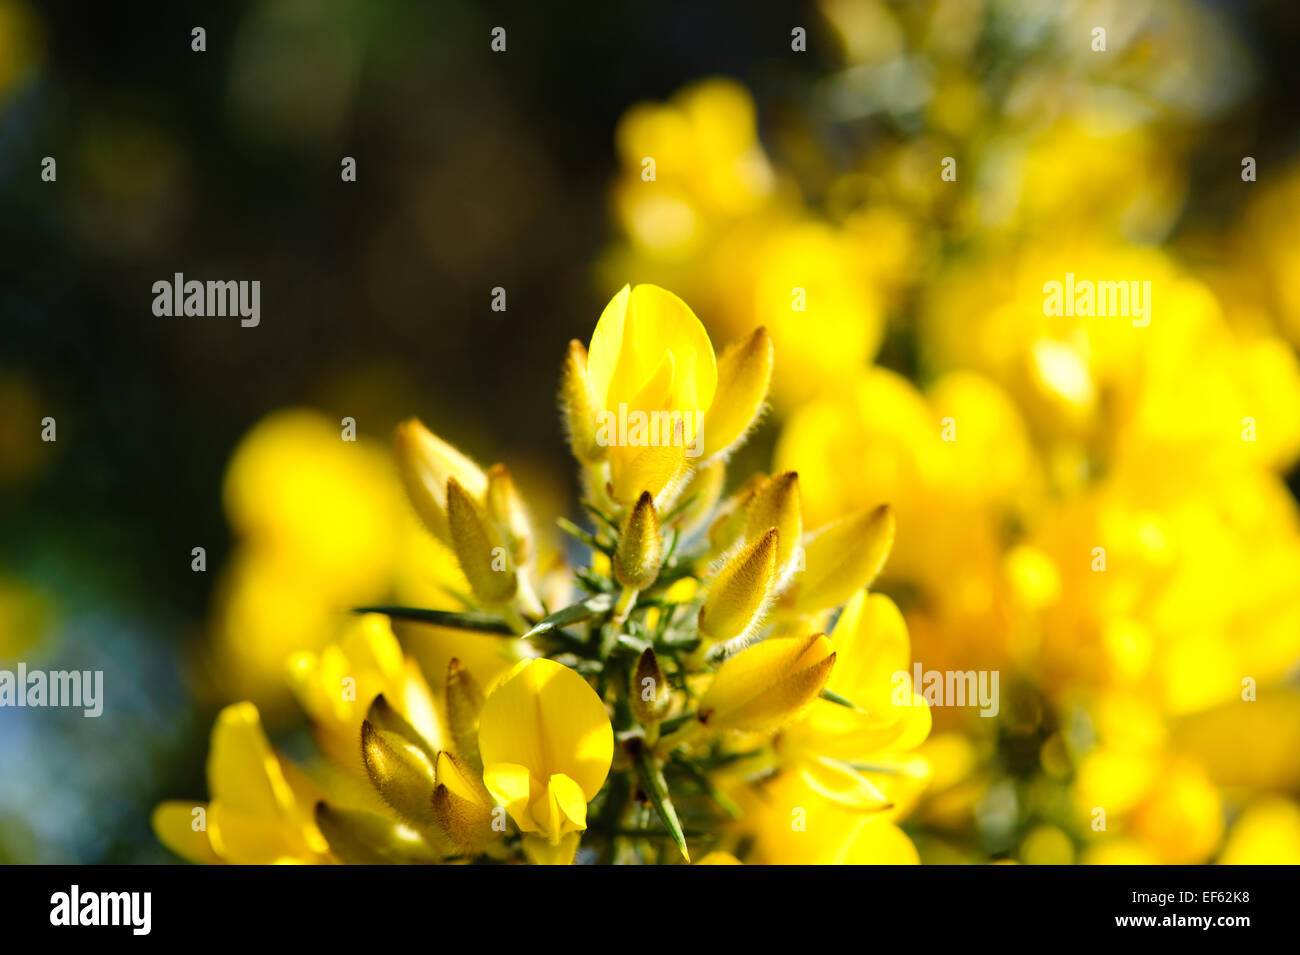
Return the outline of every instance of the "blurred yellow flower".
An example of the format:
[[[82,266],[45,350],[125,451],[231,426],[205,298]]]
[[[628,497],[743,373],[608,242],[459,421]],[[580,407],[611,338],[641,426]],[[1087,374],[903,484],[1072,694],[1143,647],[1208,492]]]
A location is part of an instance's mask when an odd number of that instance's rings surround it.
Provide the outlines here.
[[[153,826],[161,841],[181,856],[197,863],[218,861],[236,864],[315,863],[330,861],[329,848],[313,821],[314,792],[304,777],[274,754],[263,730],[255,706],[241,702],[222,709],[214,726],[207,770],[211,801],[205,804],[177,801],[163,803],[154,811]]]

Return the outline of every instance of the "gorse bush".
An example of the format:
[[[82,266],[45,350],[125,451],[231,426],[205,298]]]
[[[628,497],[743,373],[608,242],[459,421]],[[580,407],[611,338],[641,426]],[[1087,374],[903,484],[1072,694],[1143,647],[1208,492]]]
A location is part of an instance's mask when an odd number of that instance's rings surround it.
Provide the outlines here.
[[[589,530],[561,516],[559,524],[590,557],[585,567],[540,559],[532,515],[504,465],[484,469],[414,419],[398,427],[395,454],[407,496],[428,531],[453,554],[467,587],[462,609],[371,607],[339,642],[289,659],[289,682],[311,721],[323,762],[306,772],[272,750],[252,702],[229,706],[218,716],[208,766],[210,803],[166,802],[155,812],[155,828],[166,844],[196,862],[573,862],[580,848],[605,862],[768,861],[788,858],[791,833],[809,861],[915,861],[915,850],[892,820],[924,771],[900,756],[925,739],[930,710],[905,681],[911,654],[903,618],[889,598],[865,591],[888,557],[895,526],[889,506],[875,506],[808,531],[797,473],[755,474],[724,498],[727,460],[761,414],[773,370],[773,346],[762,327],[717,355],[701,322],[681,299],[654,285],[622,289],[604,310],[587,347],[572,341],[563,362],[559,404],[582,479]],[[427,672],[397,643],[392,619],[497,642],[518,661],[488,683],[452,655],[444,672]]]

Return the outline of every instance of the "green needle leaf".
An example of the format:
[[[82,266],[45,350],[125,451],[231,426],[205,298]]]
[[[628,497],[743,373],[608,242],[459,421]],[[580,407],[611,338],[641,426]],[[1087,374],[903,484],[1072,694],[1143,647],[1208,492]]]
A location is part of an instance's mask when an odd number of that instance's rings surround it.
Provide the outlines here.
[[[458,612],[395,606],[374,606],[354,608],[353,613],[378,613],[386,615],[392,619],[429,624],[458,629],[512,636],[517,636],[502,617],[492,614],[475,611]]]
[[[609,611],[613,605],[613,596],[608,594],[597,594],[555,612],[542,619],[531,630],[524,634],[523,638],[530,638],[570,624],[587,620]]]
[[[691,862],[683,830],[670,796],[666,781],[659,765],[653,761],[649,751],[644,748],[636,756],[635,765],[644,791],[686,862]]]

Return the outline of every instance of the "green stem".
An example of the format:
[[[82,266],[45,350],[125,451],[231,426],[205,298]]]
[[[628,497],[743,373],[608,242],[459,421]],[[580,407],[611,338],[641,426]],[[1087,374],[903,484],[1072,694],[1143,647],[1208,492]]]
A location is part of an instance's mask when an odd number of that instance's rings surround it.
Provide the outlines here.
[[[625,622],[633,607],[639,592],[637,589],[625,586],[624,587],[613,610],[612,621],[616,626],[620,626]]]

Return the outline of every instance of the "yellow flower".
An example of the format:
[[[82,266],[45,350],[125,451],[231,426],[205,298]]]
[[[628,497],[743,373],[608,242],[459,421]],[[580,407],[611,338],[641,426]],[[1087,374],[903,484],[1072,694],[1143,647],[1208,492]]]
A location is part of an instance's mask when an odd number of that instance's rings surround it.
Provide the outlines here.
[[[534,863],[571,863],[582,831],[586,828],[586,805],[600,791],[613,758],[613,733],[604,703],[576,672],[551,660],[537,659],[518,663],[489,694],[480,715],[479,738],[486,787],[505,808],[525,835],[525,848]]]
[[[196,862],[220,861],[237,864],[317,863],[330,861],[329,848],[313,820],[314,794],[303,777],[275,755],[266,737],[256,708],[250,703],[238,703],[222,709],[214,726],[207,769],[211,802],[168,801],[155,808],[152,826],[162,842],[183,857]]]
[[[609,467],[609,492],[616,503],[629,504],[644,490],[656,497],[685,473],[687,448],[699,447],[701,416],[712,402],[717,386],[716,358],[706,332],[692,311],[680,299],[655,285],[625,286],[604,309],[590,342],[587,370],[599,418],[595,425],[597,443],[607,448]]]
[[[1195,765],[1176,760],[1163,769],[1150,797],[1135,811],[1132,821],[1132,831],[1142,840],[1156,849],[1162,859],[1171,864],[1194,864],[1206,861],[1218,847],[1223,837],[1224,828],[1222,798],[1203,771]]]
[[[894,603],[885,595],[860,592],[846,604],[830,638],[838,660],[825,688],[853,704],[852,708],[825,700],[814,701],[804,716],[784,731],[779,747],[784,757],[815,764],[817,757],[828,757],[842,762],[859,761],[913,749],[926,739],[932,724],[929,707],[910,682],[911,652],[906,624]],[[810,772],[820,772],[814,764]]]
[[[1249,805],[1233,826],[1223,850],[1218,860],[1220,864],[1234,865],[1245,864],[1300,865],[1300,809],[1294,801],[1279,797],[1265,797]]]
[[[783,773],[763,789],[761,795],[746,800],[746,829],[754,834],[754,861],[763,864],[794,865],[857,864],[913,865],[919,862],[917,851],[909,838],[886,814],[857,811],[819,793],[797,774]]]
[[[754,104],[747,90],[732,80],[708,79],[684,88],[670,104],[640,104],[628,110],[616,130],[616,142],[626,173],[617,188],[616,203],[626,229],[645,248],[678,255],[688,249],[711,218],[741,215],[761,206],[773,190],[776,180],[758,141]],[[646,158],[654,159],[654,189],[646,189]]]
[[[364,439],[351,443],[342,441],[337,425],[316,412],[290,408],[266,416],[242,438],[227,467],[223,487],[224,506],[238,544],[219,581],[214,625],[215,659],[213,667],[225,695],[256,701],[267,721],[274,721],[291,708],[283,679],[285,657],[296,651],[320,649],[336,634],[339,611],[380,600],[391,588],[402,521],[400,490],[382,448]]]
[[[575,448],[590,468],[599,467],[592,491],[609,497],[616,506],[627,507],[647,490],[660,506],[676,494],[695,468],[727,454],[743,437],[762,406],[771,370],[771,344],[761,330],[724,354],[721,366],[699,318],[676,296],[654,285],[625,286],[604,309],[593,335],[585,363],[571,350],[565,368],[564,403]],[[598,462],[585,448],[602,447],[606,453]]]

